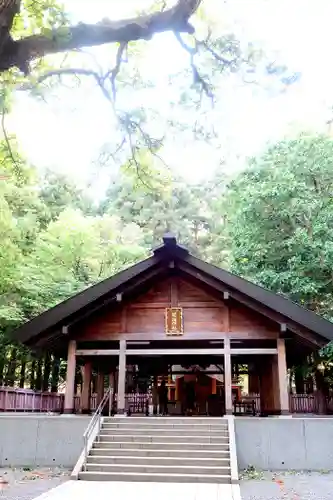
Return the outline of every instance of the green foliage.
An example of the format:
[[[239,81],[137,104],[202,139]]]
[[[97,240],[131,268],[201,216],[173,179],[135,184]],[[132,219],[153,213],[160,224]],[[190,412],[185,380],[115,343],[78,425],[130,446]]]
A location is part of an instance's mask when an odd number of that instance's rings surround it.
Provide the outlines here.
[[[333,319],[333,304],[332,300],[333,284],[332,276],[333,260],[333,206],[332,199],[333,177],[332,165],[333,159],[333,141],[326,136],[310,137],[303,136],[297,139],[284,141],[268,149],[264,155],[252,161],[250,168],[244,172],[231,184],[228,196],[230,219],[230,227],[232,266],[234,271],[274,291],[287,295],[300,304]]]
[[[111,184],[107,192],[106,198],[101,205],[100,209],[102,213],[118,213],[125,224],[134,223],[143,231],[144,239],[144,245],[147,249],[160,244],[163,234],[167,231],[172,231],[178,239],[194,253],[203,255],[209,241],[210,217],[208,204],[203,187],[199,186],[189,186],[180,180],[170,181],[169,185],[160,185],[158,189],[151,190],[142,184],[138,186],[133,178],[123,177]]]

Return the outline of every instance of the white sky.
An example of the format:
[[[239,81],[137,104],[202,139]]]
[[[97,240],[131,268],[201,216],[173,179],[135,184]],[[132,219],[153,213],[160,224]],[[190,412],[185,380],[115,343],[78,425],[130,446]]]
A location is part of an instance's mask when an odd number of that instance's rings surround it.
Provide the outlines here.
[[[221,149],[178,135],[176,140],[168,140],[164,153],[165,161],[190,181],[198,181],[209,175],[223,159],[226,163],[226,168],[231,171],[243,164],[245,157],[260,152],[267,141],[275,140],[302,130],[327,131],[326,121],[330,116],[330,108],[333,104],[333,60],[332,56],[333,34],[331,23],[333,16],[333,0],[296,0],[292,1],[282,0],[206,0],[207,7],[214,15],[215,22],[222,32],[230,30],[243,40],[259,42],[269,55],[290,67],[292,72],[301,72],[301,79],[282,93],[269,81],[269,90],[242,82],[237,74],[227,78],[218,91],[218,104],[211,116],[218,129]],[[69,173],[77,179],[87,179],[96,168],[94,162],[101,147],[114,136],[113,121],[110,110],[99,90],[88,83],[78,89],[62,89],[45,104],[35,100],[21,93],[18,97],[10,124],[30,160],[40,167],[51,167]],[[168,112],[168,95],[178,89],[167,87],[167,76],[187,65],[187,54],[179,48],[171,35],[162,35],[150,42],[145,67],[147,76],[157,78],[157,89],[149,94],[150,99],[162,114]],[[78,20],[93,22],[104,17],[120,17],[133,14],[133,0],[67,0],[67,4]],[[107,64],[110,56],[108,46],[94,50],[94,54],[102,65]]]

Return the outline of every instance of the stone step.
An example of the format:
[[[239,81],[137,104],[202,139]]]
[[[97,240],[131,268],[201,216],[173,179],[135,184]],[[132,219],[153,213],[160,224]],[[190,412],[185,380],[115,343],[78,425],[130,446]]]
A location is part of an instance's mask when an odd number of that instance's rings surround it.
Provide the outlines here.
[[[220,451],[225,450],[229,450],[229,442],[222,443],[212,442],[214,443],[206,442],[187,442],[187,443],[176,441],[178,442],[169,442],[154,440],[154,442],[144,441],[135,441],[135,446],[133,441],[113,440],[108,440],[106,441],[98,441],[93,444],[93,448],[106,448],[110,449],[129,448],[139,448],[148,450],[153,449],[168,449],[172,450],[177,449],[181,450],[185,448],[188,450],[216,450]]]
[[[219,474],[226,475],[230,475],[230,466],[202,466],[172,465],[165,465],[121,464],[94,464],[88,463],[85,470],[92,472],[122,472],[120,473],[129,472],[127,473],[154,474],[162,473],[169,474],[178,474],[219,475]]]
[[[149,423],[149,425],[162,424],[171,424],[175,425],[180,424],[186,425],[191,424],[200,425],[220,425],[222,424],[227,425],[228,422],[227,419],[219,417],[173,417],[169,416],[165,417],[159,416],[141,416],[143,417],[135,416],[129,417],[104,417],[102,422],[109,423],[119,423],[121,424],[127,422],[145,423]]]
[[[99,447],[95,447],[90,450],[90,456],[103,457],[109,456],[112,457],[128,457],[135,456],[139,458],[152,457],[157,459],[161,457],[168,458],[170,457],[176,459],[180,458],[183,459],[190,456],[194,458],[210,458],[214,459],[216,457],[225,460],[229,460],[229,449],[214,448],[204,449],[200,449],[194,448],[185,450],[183,445],[178,449],[171,448],[167,449],[165,447],[157,448],[149,447],[151,448],[132,448],[134,447],[121,448],[111,447],[113,448]],[[97,442],[96,446],[98,446]]]
[[[224,444],[229,442],[228,436],[219,435],[215,436],[211,436],[210,434],[200,435],[184,435],[162,434],[164,435],[158,433],[153,435],[145,433],[141,435],[139,434],[119,434],[115,435],[111,434],[101,434],[99,437],[99,442],[110,442],[114,441],[127,442],[140,442],[145,443],[161,441],[166,440],[170,443],[186,443],[190,442],[194,444],[197,443],[205,443]]]
[[[163,472],[155,473],[144,473],[122,472],[118,471],[114,472],[104,472],[83,471],[79,473],[79,480],[104,481],[135,482],[161,482],[184,483],[208,483],[231,484],[231,478],[230,474],[207,474],[203,475],[193,474],[183,474],[179,473],[175,474],[161,473]]]
[[[167,466],[171,465],[176,466],[194,466],[225,467],[230,467],[230,461],[228,457],[222,458],[220,456],[210,457],[198,457],[188,456],[184,457],[174,456],[142,456],[132,454],[134,455],[123,456],[111,455],[107,456],[103,455],[89,455],[87,462],[89,464],[115,464],[134,465],[151,466],[149,465]]]
[[[151,427],[146,429],[131,427],[111,428],[102,426],[101,435],[137,435],[137,436],[141,435],[146,436],[146,435],[153,436],[187,436],[191,438],[198,436],[204,436],[219,437],[228,436],[228,431],[226,430],[194,429],[196,428],[182,429],[179,430],[174,428],[168,429],[156,429]]]
[[[199,432],[214,431],[228,431],[228,427],[227,424],[219,424],[221,425],[213,424],[209,425],[205,424],[197,424],[193,423],[183,424],[178,424],[166,422],[163,424],[160,423],[150,424],[149,421],[146,423],[137,423],[135,419],[124,419],[124,422],[103,422],[102,429],[138,429],[147,430],[151,429],[172,430],[178,430],[190,431],[195,429]]]

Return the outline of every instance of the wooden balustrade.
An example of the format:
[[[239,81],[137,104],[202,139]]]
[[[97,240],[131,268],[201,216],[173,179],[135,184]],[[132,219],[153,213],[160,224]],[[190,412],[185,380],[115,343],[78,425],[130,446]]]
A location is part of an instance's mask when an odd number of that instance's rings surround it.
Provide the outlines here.
[[[27,389],[0,387],[0,412],[43,412],[62,413],[64,405],[64,394],[60,393],[42,392],[34,391]],[[315,394],[289,394],[290,413],[306,414],[317,413],[317,404]],[[147,413],[149,405],[152,405],[151,395],[140,393],[134,393],[125,395],[126,405],[126,409],[131,413],[139,413],[143,414]],[[253,402],[256,414],[260,413],[260,394],[249,394],[251,395],[242,396],[238,403],[244,403],[244,408]],[[97,394],[91,394],[90,405],[91,411],[95,411],[97,404]],[[74,409],[75,413],[79,413],[80,409],[80,395],[74,396]],[[328,398],[328,411],[333,414],[333,397]],[[238,404],[237,411],[242,407]],[[116,402],[116,393],[113,398]],[[251,405],[251,413],[253,407]]]

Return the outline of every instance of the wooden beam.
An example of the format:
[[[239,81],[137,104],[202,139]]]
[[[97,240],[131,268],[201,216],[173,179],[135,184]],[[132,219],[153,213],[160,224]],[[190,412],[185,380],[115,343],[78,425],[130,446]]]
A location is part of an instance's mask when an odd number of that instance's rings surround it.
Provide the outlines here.
[[[125,413],[125,396],[126,374],[126,340],[120,340],[119,359],[118,384],[117,408],[117,413],[121,414]]]
[[[170,283],[170,303],[171,307],[178,307],[178,284],[176,280],[177,279],[172,279]]]
[[[221,355],[224,353],[224,349],[205,348],[199,349],[201,348],[195,349],[164,349],[158,348],[160,349],[129,349],[125,352],[129,355],[136,355],[145,356],[157,355],[161,356],[166,355],[164,356],[171,355]]]
[[[227,336],[232,340],[244,341],[249,339],[253,340],[257,339],[261,340],[276,339],[278,338],[278,332],[238,331],[229,332],[225,331],[216,332],[212,331],[186,331],[176,339],[178,340],[222,340]],[[128,332],[124,333],[120,332],[106,332],[102,334],[100,338],[94,338],[90,339],[84,336],[80,337],[79,335],[75,336],[77,341],[99,340],[112,341],[126,340],[129,341],[158,341],[162,340],[169,341],[174,341],[176,337],[166,335],[164,330],[159,332],[154,331],[148,332]]]
[[[229,290],[230,297],[262,315],[279,324],[285,322],[286,317],[282,314],[273,310],[250,298],[248,298],[241,293],[234,290]],[[196,271],[186,264],[179,263],[177,266],[180,270],[192,276],[196,280],[203,283],[216,290],[222,293],[227,292],[226,287],[213,278],[206,277],[200,272]],[[311,345],[314,346],[322,347],[323,345],[322,341],[313,333],[292,322],[286,324],[288,329],[295,333]]]
[[[231,355],[230,338],[226,337],[224,344],[224,379],[225,401],[225,410],[227,415],[232,415],[232,374]]]
[[[223,348],[215,348],[211,347],[211,348],[175,349],[161,348],[153,349],[134,348],[126,349],[126,354],[129,355],[149,356],[154,355],[164,356],[171,355],[223,355],[225,351]],[[234,348],[230,347],[231,355],[242,355],[246,354],[251,355],[264,355],[277,354],[277,348]],[[76,354],[80,356],[111,356],[120,355],[120,350],[116,349],[81,349],[76,351]],[[123,340],[122,342],[127,342]],[[226,343],[227,338],[225,340]]]
[[[125,333],[127,329],[127,308],[128,307],[124,306],[121,311],[121,329],[122,333]]]
[[[80,315],[69,323],[69,326],[76,324],[83,320],[87,318],[99,310],[105,308],[105,306],[113,302],[117,304],[117,296],[120,292],[123,301],[124,295],[130,292],[142,284],[154,277],[161,272],[161,267],[157,267],[152,269],[144,274],[141,279],[136,281],[136,283],[126,287],[122,291],[117,293],[116,295],[112,295],[108,298],[103,300],[103,302],[100,302],[96,305]]]
[[[91,361],[90,360],[86,360],[83,369],[83,386],[81,396],[81,409],[82,413],[90,413],[90,403],[91,387],[92,365]]]
[[[187,308],[221,308],[221,303],[217,301],[191,301],[193,302],[185,301],[178,301],[177,305],[180,307]],[[169,302],[152,302],[148,303],[137,303],[129,304],[128,307],[130,309],[164,309],[171,306]]]
[[[94,356],[98,355],[109,356],[118,356],[119,354],[119,349],[80,349],[76,351],[76,355],[79,356]]]
[[[289,405],[288,382],[287,367],[286,358],[285,343],[284,339],[277,339],[277,351],[278,373],[279,392],[280,400],[280,406],[282,414],[289,414]]]
[[[76,359],[75,355],[76,351],[76,340],[70,340],[68,346],[67,366],[66,377],[66,384],[64,406],[64,413],[69,414],[74,412],[74,387],[75,381],[76,363]]]
[[[275,348],[243,348],[245,349],[239,348],[231,348],[231,351],[232,355],[242,355],[246,354],[253,355],[268,355],[277,354],[277,349]]]

